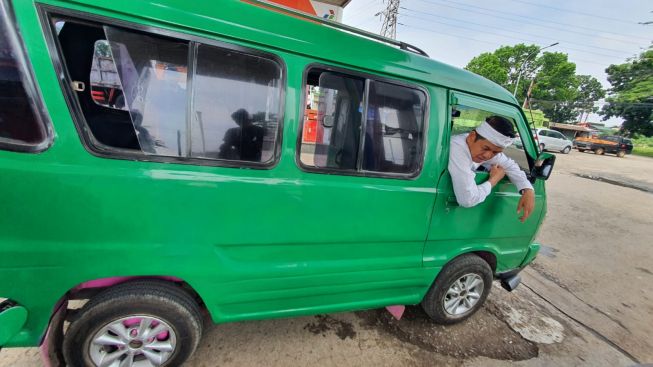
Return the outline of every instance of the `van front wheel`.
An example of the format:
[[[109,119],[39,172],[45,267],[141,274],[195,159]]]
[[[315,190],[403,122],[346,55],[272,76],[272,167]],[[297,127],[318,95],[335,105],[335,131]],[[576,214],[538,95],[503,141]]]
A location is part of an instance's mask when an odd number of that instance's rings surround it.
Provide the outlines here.
[[[67,366],[178,366],[183,364],[196,348],[200,340],[202,328],[201,314],[195,301],[178,286],[159,281],[137,281],[118,285],[104,291],[93,298],[83,307],[79,315],[71,324],[64,336],[63,352]]]
[[[443,268],[421,303],[424,310],[433,321],[440,324],[453,324],[463,321],[475,313],[484,303],[491,289],[492,279],[492,271],[489,265],[477,255],[471,254],[465,254],[451,261]]]

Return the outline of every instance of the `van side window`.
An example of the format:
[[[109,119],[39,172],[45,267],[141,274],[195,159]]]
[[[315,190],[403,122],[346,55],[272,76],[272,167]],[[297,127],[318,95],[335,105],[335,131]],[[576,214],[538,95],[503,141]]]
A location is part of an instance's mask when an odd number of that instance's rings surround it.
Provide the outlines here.
[[[57,20],[56,25],[61,52],[73,85],[82,86],[73,90],[88,128],[81,131],[90,131],[89,142],[95,150],[113,155],[127,154],[148,156],[147,160],[169,157],[179,162],[198,159],[214,161],[219,165],[270,164],[274,162],[280,126],[283,66],[273,58],[257,51],[248,52],[240,47],[236,50],[227,45],[220,46],[94,23],[71,20]]]
[[[196,157],[265,163],[273,160],[280,121],[281,73],[281,66],[272,60],[231,50],[205,45],[198,45],[197,67],[193,80],[194,94],[192,116],[192,155]]]
[[[303,167],[350,172],[356,174],[375,173],[397,175],[414,175],[420,170],[423,153],[426,94],[419,89],[391,83],[343,73],[314,68],[307,75],[306,95],[307,99],[299,157]]]
[[[141,151],[146,154],[182,157],[188,157],[189,148],[186,123],[188,63],[189,46],[187,42],[143,34],[112,27],[105,27],[104,30],[109,43],[133,126],[137,136]]]
[[[312,139],[306,137],[302,142],[300,154],[301,162],[305,165],[314,167],[356,171],[360,146],[360,141],[365,83],[364,79],[349,76],[339,73],[317,70],[313,70],[308,75],[308,93],[312,100],[312,106],[316,112],[316,136]]]
[[[369,171],[407,173],[415,172],[419,168],[421,154],[424,115],[425,95],[420,91],[382,82],[370,81],[369,88],[367,119],[364,146],[364,158],[363,169]]]
[[[36,151],[44,149],[49,136],[45,119],[40,113],[40,97],[32,80],[29,66],[22,49],[18,32],[13,27],[13,20],[6,5],[0,4],[0,149],[19,151]]]
[[[484,122],[486,118],[498,114],[488,111],[470,107],[463,105],[457,105],[453,108],[460,113],[458,117],[452,117],[452,135],[463,134],[470,132]],[[530,167],[526,153],[523,149],[523,142],[520,137],[516,137],[513,141],[513,144],[505,149],[503,153],[507,156],[515,161],[523,171],[530,172]],[[510,117],[501,115],[504,117],[515,124],[515,120]],[[514,130],[517,131],[516,125]]]

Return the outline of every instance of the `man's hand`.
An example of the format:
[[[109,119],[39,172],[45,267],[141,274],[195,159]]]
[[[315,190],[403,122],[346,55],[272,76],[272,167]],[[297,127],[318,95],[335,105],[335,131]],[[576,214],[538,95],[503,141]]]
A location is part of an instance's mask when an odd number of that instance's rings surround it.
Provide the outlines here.
[[[533,189],[524,189],[521,197],[518,204],[517,211],[518,214],[523,211],[523,215],[520,218],[520,220],[523,224],[531,214],[534,208],[535,202],[535,197]]]
[[[506,173],[504,168],[498,165],[492,165],[491,170],[490,168],[489,176],[490,176],[488,180],[491,184],[492,188],[493,187],[504,177]]]

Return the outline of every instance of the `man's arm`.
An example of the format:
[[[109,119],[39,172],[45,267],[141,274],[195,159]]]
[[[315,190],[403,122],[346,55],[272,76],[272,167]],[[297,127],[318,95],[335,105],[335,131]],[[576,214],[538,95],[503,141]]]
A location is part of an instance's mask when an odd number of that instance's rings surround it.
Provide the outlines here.
[[[502,153],[496,156],[490,160],[485,164],[498,165],[505,169],[506,174],[510,180],[517,188],[520,193],[524,190],[527,189],[533,190],[533,185],[529,182],[525,173],[514,160],[513,160]]]
[[[492,162],[494,164],[498,164],[504,168],[508,177],[522,195],[517,206],[517,213],[524,212],[520,218],[520,222],[524,222],[529,217],[533,210],[535,205],[535,199],[534,190],[532,184],[529,182],[525,173],[514,160],[510,159],[504,154],[500,154],[486,163]]]
[[[453,153],[450,157],[448,168],[451,176],[456,199],[459,205],[467,208],[472,207],[484,201],[486,197],[490,194],[491,190],[505,174],[504,169],[495,165],[490,173],[490,179],[478,186],[475,181],[475,174],[470,167],[465,164],[463,159],[457,159]]]

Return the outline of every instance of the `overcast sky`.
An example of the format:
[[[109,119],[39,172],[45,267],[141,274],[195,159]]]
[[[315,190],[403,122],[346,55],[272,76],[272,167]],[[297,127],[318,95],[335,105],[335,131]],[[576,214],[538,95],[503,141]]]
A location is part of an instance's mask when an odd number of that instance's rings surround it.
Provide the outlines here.
[[[462,68],[474,57],[484,52],[490,52],[503,45],[512,45],[520,43],[535,44],[544,47],[555,42],[560,44],[546,50],[568,53],[570,61],[577,64],[577,74],[588,74],[597,78],[606,89],[610,86],[604,71],[608,65],[623,63],[628,58],[638,54],[651,44],[653,37],[653,25],[642,25],[637,22],[653,21],[653,0],[494,0],[490,1],[470,0],[401,0],[397,39],[414,45],[425,51],[432,58]],[[381,27],[381,17],[374,15],[385,9],[387,3],[382,0],[352,0],[344,10],[343,23],[377,33]],[[599,116],[590,116],[590,122],[601,122]],[[608,125],[618,124],[620,120],[610,119]]]

